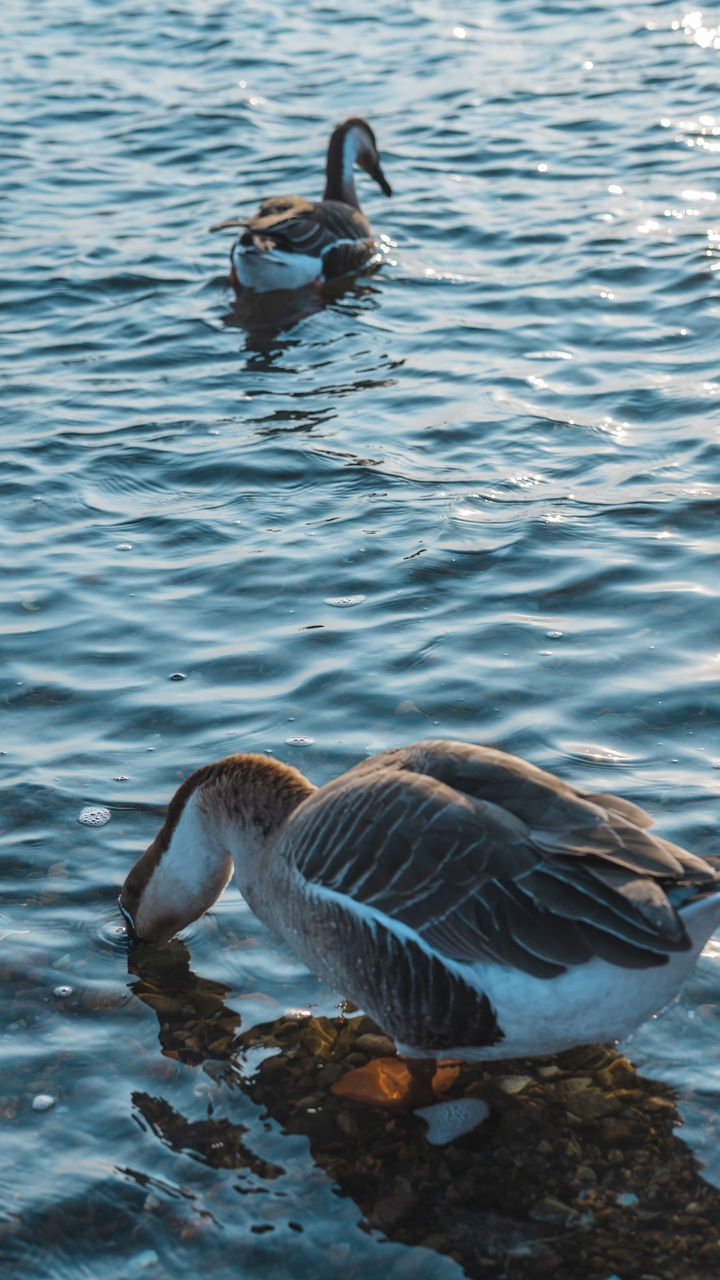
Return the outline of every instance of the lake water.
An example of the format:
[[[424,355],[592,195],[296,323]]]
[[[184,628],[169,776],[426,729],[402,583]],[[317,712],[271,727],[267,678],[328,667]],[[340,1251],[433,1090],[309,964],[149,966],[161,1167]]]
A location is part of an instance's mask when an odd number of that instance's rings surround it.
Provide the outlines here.
[[[434,0],[391,0],[380,8],[323,0],[301,5],[171,0],[14,0],[3,12],[5,59],[0,126],[6,233],[3,245],[2,687],[0,976],[0,1259],[12,1280],[113,1280],[133,1276],[279,1277],[520,1275],[486,1253],[487,1229],[468,1217],[463,1249],[399,1239],[390,1211],[363,1229],[359,1192],[339,1188],[306,1140],[251,1096],[262,1048],[235,1053],[228,1038],[298,1008],[333,1016],[338,1002],[254,919],[234,890],[142,979],[129,964],[115,898],[128,867],[153,836],[177,782],[200,764],[239,749],[271,751],[321,783],[377,749],[434,735],[497,744],[592,790],[615,790],[650,809],[663,833],[700,853],[718,853],[719,798],[720,239],[720,12],[659,3],[486,0],[454,8]],[[337,119],[360,112],[373,123],[393,199],[359,177],[361,201],[385,247],[380,271],[328,291],[234,302],[227,278],[228,237],[206,229],[274,192],[320,193],[327,135]],[[621,1047],[642,1074],[675,1087],[683,1131],[712,1188],[720,1186],[718,994],[720,948],[711,943],[679,1002]],[[218,1164],[192,1129],[173,1141],[158,1111],[236,1127],[246,1156]],[[582,1280],[642,1274],[621,1232],[616,1253],[583,1265]],[[718,1259],[691,1249],[676,1275],[718,1275]],[[197,1029],[210,1013],[226,1022],[220,1047]],[[77,823],[88,804],[111,810],[105,827]],[[31,1108],[40,1093],[56,1099],[47,1112]]]

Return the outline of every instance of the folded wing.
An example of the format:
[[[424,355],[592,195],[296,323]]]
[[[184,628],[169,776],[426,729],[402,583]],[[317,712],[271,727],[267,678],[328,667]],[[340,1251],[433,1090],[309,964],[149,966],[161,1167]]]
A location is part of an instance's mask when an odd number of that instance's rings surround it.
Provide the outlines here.
[[[648,832],[649,817],[627,801],[608,795],[585,795],[547,773],[503,752],[451,742],[429,742],[375,756],[319,790],[291,817],[286,830],[295,865],[308,884],[343,896],[359,910],[391,921],[395,933],[412,935],[437,955],[464,965],[490,959],[540,977],[551,977],[597,956],[625,967],[643,968],[664,963],[671,952],[686,950],[690,942],[669,895],[690,897],[711,888],[719,877],[708,864]]]

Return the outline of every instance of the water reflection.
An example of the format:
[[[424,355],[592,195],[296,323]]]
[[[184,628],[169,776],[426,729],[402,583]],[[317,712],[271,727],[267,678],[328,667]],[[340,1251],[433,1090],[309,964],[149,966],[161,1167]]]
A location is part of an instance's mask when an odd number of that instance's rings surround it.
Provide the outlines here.
[[[720,1193],[702,1179],[694,1156],[673,1130],[681,1122],[672,1088],[641,1077],[621,1054],[607,1046],[585,1047],[554,1058],[462,1067],[451,1092],[485,1097],[491,1108],[489,1120],[469,1135],[440,1148],[429,1145],[419,1118],[352,1103],[331,1088],[347,1070],[372,1060],[384,1038],[368,1018],[286,1016],[242,1032],[240,1016],[224,1003],[229,990],[192,972],[185,946],[177,941],[167,948],[140,947],[130,958],[134,992],[157,1013],[163,1054],[199,1067],[245,1095],[287,1134],[307,1137],[313,1157],[343,1195],[355,1201],[365,1225],[397,1243],[427,1248],[457,1260],[467,1276],[529,1280],[552,1274],[579,1280],[605,1280],[613,1272],[622,1277],[663,1276],[663,1280],[717,1275],[720,1253],[717,1237]],[[161,1097],[135,1092],[133,1102],[139,1117],[165,1144],[213,1168],[247,1170],[259,1184],[273,1181],[284,1170],[251,1148],[246,1127],[212,1111],[200,1121],[183,1116]],[[301,1218],[301,1205],[284,1202],[283,1216]]]
[[[355,315],[369,306],[376,306],[380,290],[365,276],[358,278],[348,278],[325,283],[320,289],[312,286],[302,289],[258,294],[248,290],[233,297],[230,308],[221,318],[225,327],[243,330],[245,334],[245,351],[247,355],[247,369],[254,372],[268,372],[281,354],[292,346],[297,345],[297,339],[286,336],[310,316],[339,305],[349,315]]]
[[[131,948],[128,957],[128,971],[135,979],[130,985],[132,991],[157,1014],[159,1025],[159,1041],[164,1054],[187,1065],[199,1065],[214,1059],[230,1064],[241,1047],[240,1032],[241,1019],[239,1014],[224,1004],[230,988],[219,982],[199,977],[190,969],[190,954],[184,943],[177,939],[163,946],[144,944]]]

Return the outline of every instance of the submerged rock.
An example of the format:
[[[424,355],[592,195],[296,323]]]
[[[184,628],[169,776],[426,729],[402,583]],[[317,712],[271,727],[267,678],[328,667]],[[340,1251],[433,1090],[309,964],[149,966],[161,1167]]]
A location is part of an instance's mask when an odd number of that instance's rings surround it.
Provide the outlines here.
[[[32,1110],[39,1112],[47,1111],[53,1108],[56,1104],[56,1100],[54,1096],[49,1094],[38,1094],[33,1098],[32,1105]]]
[[[421,1113],[364,1104],[333,1087],[372,1062],[395,1060],[399,1073],[405,1070],[384,1033],[368,1018],[289,1016],[243,1031],[234,1012],[223,1004],[224,987],[199,979],[187,970],[182,944],[176,944],[175,973],[161,969],[171,961],[167,947],[151,951],[135,991],[156,1011],[164,1054],[218,1073],[227,1072],[265,1116],[292,1134],[307,1136],[313,1158],[339,1192],[355,1202],[366,1226],[396,1242],[432,1249],[455,1260],[472,1280],[606,1280],[614,1272],[625,1280],[717,1280],[720,1275],[720,1192],[702,1179],[695,1157],[673,1130],[680,1121],[672,1088],[640,1077],[629,1062],[610,1047],[578,1048],[552,1059],[444,1066],[449,1112],[472,1104],[488,1118],[472,1129],[434,1146]],[[272,1182],[282,1171],[254,1154],[244,1128],[216,1115],[200,1121],[187,1119],[156,1098],[135,1094],[135,1105],[156,1133],[170,1145],[218,1169],[248,1168],[260,1179]],[[198,1009],[211,1011],[203,1024]]]

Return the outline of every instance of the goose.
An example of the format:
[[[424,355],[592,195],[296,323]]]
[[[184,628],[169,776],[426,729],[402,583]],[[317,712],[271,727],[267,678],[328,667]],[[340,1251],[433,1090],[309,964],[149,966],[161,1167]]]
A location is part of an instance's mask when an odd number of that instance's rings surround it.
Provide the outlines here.
[[[260,292],[292,289],[353,274],[369,265],[376,248],[369,222],[362,212],[354,184],[353,167],[356,163],[375,180],[387,197],[393,193],[381,168],[374,134],[369,124],[360,117],[352,117],[335,127],[329,141],[326,166],[326,184],[322,200],[313,201],[297,196],[269,197],[262,202],[257,213],[246,219],[232,218],[212,227],[211,231],[242,227],[243,231],[231,248],[231,281],[236,291],[247,288]]]
[[[673,998],[720,920],[720,859],[705,860],[650,832],[652,820],[640,807],[614,795],[586,793],[520,758],[492,748],[457,741],[429,740],[375,754],[318,789],[293,767],[266,755],[239,753],[201,767],[184,781],[169,804],[164,825],[123,881],[119,904],[135,939],[165,943],[214,904],[233,875],[247,904],[321,979],[359,1005],[391,1035],[406,1058],[477,1060],[550,1054],[575,1045],[620,1039]]]

